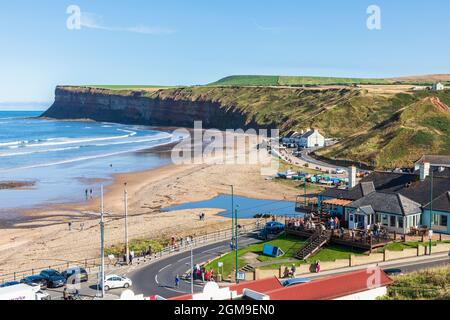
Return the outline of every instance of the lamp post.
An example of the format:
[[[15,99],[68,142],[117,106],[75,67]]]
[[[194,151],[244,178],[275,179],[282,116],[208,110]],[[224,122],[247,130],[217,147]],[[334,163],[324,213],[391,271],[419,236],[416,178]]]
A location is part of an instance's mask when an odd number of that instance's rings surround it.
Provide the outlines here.
[[[101,189],[101,218],[100,222],[101,236],[101,269],[100,274],[101,280],[100,285],[101,283],[101,298],[103,299],[105,296],[105,290],[104,286],[105,276],[105,260],[104,255],[105,257],[104,240],[104,188],[102,184]]]
[[[239,268],[238,257],[238,252],[239,248],[238,235],[239,230],[238,229],[238,210],[239,206],[236,206],[235,213],[235,228],[236,226],[235,235],[235,243],[236,261],[236,283],[239,284],[239,280],[238,277],[239,273],[238,266]]]
[[[125,183],[124,186],[124,196],[125,216],[125,252],[126,258],[125,260],[127,265],[131,264],[130,263],[130,254],[129,245],[128,226],[128,198],[127,183]]]
[[[433,254],[432,253],[432,244],[433,232],[432,228],[433,222],[433,179],[433,173],[434,175],[433,169],[434,168],[430,167],[431,174],[430,175],[430,222],[429,241],[429,255]]]
[[[234,185],[230,185],[231,189],[231,208],[232,226],[232,237],[231,241],[233,242],[235,238],[234,231],[235,228],[234,223]]]

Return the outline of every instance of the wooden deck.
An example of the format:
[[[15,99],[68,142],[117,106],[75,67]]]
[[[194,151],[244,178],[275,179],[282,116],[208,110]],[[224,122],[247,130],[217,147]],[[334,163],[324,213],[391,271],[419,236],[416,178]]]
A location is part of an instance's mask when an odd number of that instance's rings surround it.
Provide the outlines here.
[[[367,238],[362,235],[362,233],[356,232],[355,237],[351,237],[348,229],[346,231],[343,237],[339,235],[339,231],[334,231],[328,230],[327,232],[331,233],[331,238],[330,243],[334,244],[372,252],[375,249],[383,247],[387,244],[393,241],[391,238],[382,238],[378,239],[375,237],[371,237]],[[286,228],[286,233],[289,235],[308,239],[314,234],[314,230],[308,230],[297,228],[287,227]]]

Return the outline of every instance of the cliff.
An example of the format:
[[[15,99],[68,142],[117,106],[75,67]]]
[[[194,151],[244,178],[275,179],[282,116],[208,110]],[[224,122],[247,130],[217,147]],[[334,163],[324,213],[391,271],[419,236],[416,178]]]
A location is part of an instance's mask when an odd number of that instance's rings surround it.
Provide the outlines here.
[[[88,118],[99,121],[160,126],[192,127],[194,121],[203,121],[204,128],[230,129],[243,128],[278,128],[284,133],[293,130],[299,131],[308,128],[317,128],[328,137],[338,138],[340,142],[334,146],[317,151],[317,155],[330,160],[356,161],[382,169],[410,166],[425,153],[450,155],[450,104],[450,91],[435,92],[423,90],[406,92],[370,90],[358,88],[318,88],[252,87],[230,86],[222,87],[206,86],[202,87],[170,88],[162,89],[121,89],[117,90],[85,87],[57,87],[55,103],[43,116],[60,119],[71,119]]]
[[[244,128],[257,125],[251,121],[247,121],[234,107],[226,108],[222,107],[219,103],[203,99],[192,100],[182,99],[176,96],[162,96],[158,90],[145,91],[113,90],[82,87],[65,87],[61,86],[56,88],[54,104],[41,116],[58,119],[91,119],[97,121],[158,126],[191,127],[195,121],[202,121],[205,128],[229,129],[234,128]]]

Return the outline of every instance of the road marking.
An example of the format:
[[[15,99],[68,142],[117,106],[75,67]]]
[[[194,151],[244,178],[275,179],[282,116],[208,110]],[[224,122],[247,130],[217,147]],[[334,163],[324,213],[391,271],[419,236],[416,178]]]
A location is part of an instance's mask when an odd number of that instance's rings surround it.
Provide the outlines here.
[[[219,246],[221,247],[218,247],[208,250],[201,252],[204,253],[208,253],[212,251],[218,251],[216,250],[221,249],[225,247],[223,246]]]
[[[158,276],[157,274],[155,277],[155,281],[159,286]]]
[[[158,273],[159,273],[172,266],[172,264],[170,264],[166,266],[158,271]]]

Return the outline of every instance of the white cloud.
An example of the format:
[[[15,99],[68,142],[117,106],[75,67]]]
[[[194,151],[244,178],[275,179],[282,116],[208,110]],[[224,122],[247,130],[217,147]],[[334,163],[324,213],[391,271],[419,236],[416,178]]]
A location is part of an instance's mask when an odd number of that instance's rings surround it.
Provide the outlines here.
[[[95,29],[107,31],[124,32],[138,33],[140,34],[155,35],[172,34],[176,32],[176,31],[168,28],[164,28],[156,26],[152,27],[142,25],[129,27],[119,27],[109,26],[104,23],[103,17],[94,13],[82,12],[81,15],[81,27],[84,28]]]

